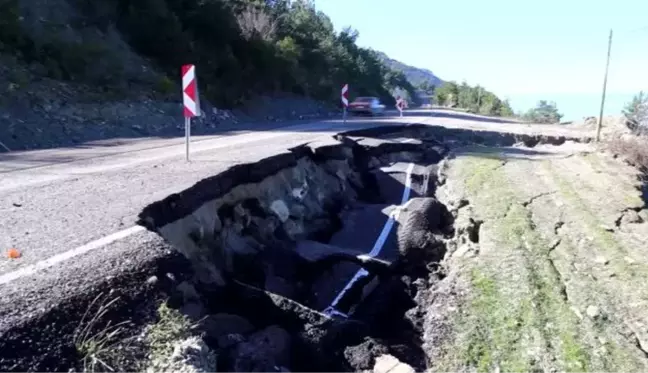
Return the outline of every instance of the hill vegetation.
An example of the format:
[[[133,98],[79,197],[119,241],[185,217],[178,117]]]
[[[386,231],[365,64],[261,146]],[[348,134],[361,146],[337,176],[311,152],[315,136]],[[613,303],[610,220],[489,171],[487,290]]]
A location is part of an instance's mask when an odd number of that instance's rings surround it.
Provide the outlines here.
[[[534,108],[530,109],[525,113],[522,116],[523,119],[531,122],[537,123],[541,123],[550,124],[559,123],[563,115],[559,112],[555,103],[544,100],[540,100]]]
[[[631,128],[637,133],[645,135],[648,135],[648,96],[645,92],[641,91],[633,97],[631,101],[627,103],[622,111],[623,114],[628,121]]]
[[[464,82],[458,85],[454,80],[443,84],[434,90],[434,97],[437,104],[444,106],[461,108],[473,113],[498,116],[510,117],[514,116],[513,110],[507,100],[502,100],[493,93],[479,86],[471,86]]]
[[[377,51],[376,53],[379,59],[389,68],[393,70],[402,72],[409,82],[417,88],[426,87],[439,87],[443,82],[440,78],[435,75],[432,71],[408,65],[397,60],[391,58],[384,53]]]
[[[196,63],[202,91],[214,104],[227,107],[235,106],[253,95],[287,92],[333,102],[338,101],[340,86],[346,82],[350,85],[352,95],[374,95],[388,102],[394,101],[389,92],[398,87],[413,92],[414,88],[402,73],[385,67],[376,52],[356,46],[357,32],[349,28],[337,34],[330,19],[309,0],[146,0],[138,1],[116,0],[63,0],[44,17],[36,17],[32,22],[19,0],[3,0],[0,6],[0,53],[15,55],[24,62],[41,66],[40,73],[51,78],[101,86],[113,90],[127,90],[134,86],[151,83],[162,94],[176,89],[175,82],[181,64]],[[146,59],[165,76],[145,80],[143,74],[128,73],[129,65],[115,48],[118,43],[108,43],[110,39],[123,39],[127,47]],[[58,21],[56,16],[66,12],[66,18]]]

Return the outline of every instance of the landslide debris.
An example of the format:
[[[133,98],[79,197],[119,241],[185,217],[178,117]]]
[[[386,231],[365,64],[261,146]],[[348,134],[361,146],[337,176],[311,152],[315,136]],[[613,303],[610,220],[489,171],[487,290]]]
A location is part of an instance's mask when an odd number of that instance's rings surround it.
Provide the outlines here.
[[[398,215],[397,232],[399,259],[391,263],[360,255],[356,252],[326,244],[333,234],[342,228],[344,211],[359,203],[383,203],[384,199],[376,177],[377,168],[399,162],[412,162],[426,166],[435,164],[444,158],[450,145],[480,144],[511,145],[521,142],[534,146],[540,143],[563,144],[566,138],[535,138],[530,136],[467,132],[422,126],[378,128],[348,132],[328,141],[301,146],[254,164],[236,166],[224,173],[202,181],[190,189],[149,206],[140,214],[141,224],[159,233],[192,261],[197,273],[199,293],[220,293],[212,299],[223,298],[222,291],[227,293],[227,303],[245,305],[245,309],[275,309],[258,324],[258,315],[239,309],[234,312],[263,327],[279,326],[291,337],[281,337],[278,345],[290,344],[301,353],[292,352],[293,360],[286,362],[283,351],[276,357],[244,357],[251,362],[245,369],[283,367],[294,370],[369,370],[378,356],[390,354],[419,370],[428,366],[422,338],[425,310],[419,306],[423,291],[432,287],[445,276],[439,264],[444,257],[448,240],[455,235],[454,217],[444,204],[433,198],[437,181],[436,168],[428,170],[424,195],[410,200]],[[313,303],[313,282],[342,260],[354,263],[371,273],[355,284],[340,302],[339,309],[354,315],[349,319],[328,315],[306,306]],[[479,241],[479,222],[473,221],[472,227],[458,231],[456,239],[474,243]],[[223,361],[230,369],[237,364],[238,354],[255,349],[245,347],[228,350]],[[300,249],[302,242],[321,242],[317,250],[305,252]],[[214,301],[217,310],[223,302]],[[367,294],[366,287],[375,289]]]
[[[509,146],[519,142],[565,143],[565,138],[534,139],[530,137],[419,126],[376,128],[339,135],[329,140],[300,146],[252,164],[240,164],[143,209],[139,223],[163,237],[184,258],[171,260],[154,276],[132,278],[147,285],[146,317],[135,318],[129,310],[115,310],[97,325],[98,330],[114,320],[129,319],[129,328],[114,341],[110,340],[113,354],[94,356],[104,362],[94,365],[97,370],[211,371],[215,370],[242,371],[361,371],[423,370],[431,365],[429,344],[440,346],[443,340],[431,338],[426,322],[434,305],[452,303],[452,299],[435,298],[429,290],[447,285],[447,271],[441,264],[449,248],[454,251],[459,242],[477,250],[483,225],[478,219],[466,223],[456,209],[467,207],[462,201],[449,203],[436,197],[436,186],[446,182],[443,164],[436,166],[455,146],[477,143]],[[333,235],[344,228],[346,212],[359,205],[382,205],[387,197],[379,181],[384,168],[399,162],[415,163],[419,169],[413,173],[413,198],[404,206],[396,208],[397,259],[387,260],[327,244]],[[339,306],[348,317],[323,313],[322,309],[312,307],[312,285],[342,261],[364,269],[370,274],[354,284]],[[41,363],[30,363],[26,354],[21,360],[4,359],[2,367],[30,367],[34,370],[82,369],[85,356],[67,349],[45,352],[39,348],[20,350],[39,357]],[[317,243],[314,250],[303,252],[303,243]],[[136,297],[125,304],[131,311],[137,308]],[[174,263],[183,270],[182,276],[175,275]],[[43,338],[32,333],[30,338]]]

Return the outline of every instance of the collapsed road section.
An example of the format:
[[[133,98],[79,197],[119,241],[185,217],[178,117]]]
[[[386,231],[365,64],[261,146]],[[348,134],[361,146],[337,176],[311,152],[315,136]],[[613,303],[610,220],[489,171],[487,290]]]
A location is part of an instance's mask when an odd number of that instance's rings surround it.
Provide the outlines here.
[[[229,370],[271,370],[281,367],[293,370],[325,370],[340,371],[372,369],[375,358],[388,353],[418,371],[428,365],[421,349],[420,315],[413,311],[418,290],[429,287],[443,275],[437,268],[445,253],[445,242],[453,236],[453,215],[434,196],[437,183],[437,165],[448,153],[449,147],[470,144],[509,145],[520,142],[532,146],[542,142],[561,144],[566,138],[539,138],[483,132],[479,133],[418,126],[376,128],[345,133],[323,142],[306,144],[253,164],[236,166],[224,173],[202,181],[190,189],[149,206],[140,214],[140,224],[158,233],[190,260],[196,272],[196,287],[201,294],[206,294],[208,307],[218,312],[235,312],[263,327],[282,325],[300,352],[283,359],[262,354],[231,359],[231,352],[221,363]],[[270,308],[279,310],[277,315],[271,316]]]
[[[86,370],[241,371],[351,371],[393,368],[423,370],[429,365],[422,335],[424,310],[418,306],[421,291],[432,287],[446,275],[439,265],[446,252],[448,242],[461,233],[472,239],[479,227],[455,233],[453,213],[435,197],[439,174],[437,166],[455,147],[473,144],[492,146],[564,144],[565,137],[544,137],[468,131],[428,126],[390,126],[347,132],[324,141],[305,144],[254,163],[238,165],[146,207],[139,216],[139,224],[158,235],[183,256],[166,261],[161,275],[148,277],[145,289],[121,310],[111,310],[112,300],[92,296],[79,317],[78,327],[46,365],[21,365],[4,358],[2,366],[20,370],[26,366],[49,370],[82,369]],[[46,356],[50,349],[31,347],[44,345],[39,334],[30,332],[30,353]],[[137,307],[154,311],[154,320],[140,315],[151,312],[136,312]],[[49,326],[48,335],[56,334],[57,323],[38,323]],[[60,320],[67,312],[58,310],[53,320]],[[123,321],[130,322],[128,330],[123,328]],[[68,351],[70,356],[61,357],[61,351]],[[109,295],[121,291],[112,287]],[[156,295],[151,286],[161,289]]]

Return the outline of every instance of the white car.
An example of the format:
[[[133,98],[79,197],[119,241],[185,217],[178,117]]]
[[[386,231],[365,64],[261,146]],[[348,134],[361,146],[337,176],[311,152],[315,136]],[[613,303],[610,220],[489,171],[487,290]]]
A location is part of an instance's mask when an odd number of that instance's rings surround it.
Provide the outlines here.
[[[375,97],[359,97],[349,104],[349,112],[356,114],[368,114],[373,116],[378,115],[384,115],[385,105],[381,104],[379,99]]]

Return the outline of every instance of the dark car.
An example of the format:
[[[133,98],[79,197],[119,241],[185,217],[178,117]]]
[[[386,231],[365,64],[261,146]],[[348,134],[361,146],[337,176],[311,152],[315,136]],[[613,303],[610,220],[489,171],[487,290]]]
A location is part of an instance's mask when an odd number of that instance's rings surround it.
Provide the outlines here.
[[[385,105],[381,104],[379,99],[375,97],[359,97],[349,104],[349,113],[360,114],[379,115],[384,114]]]

